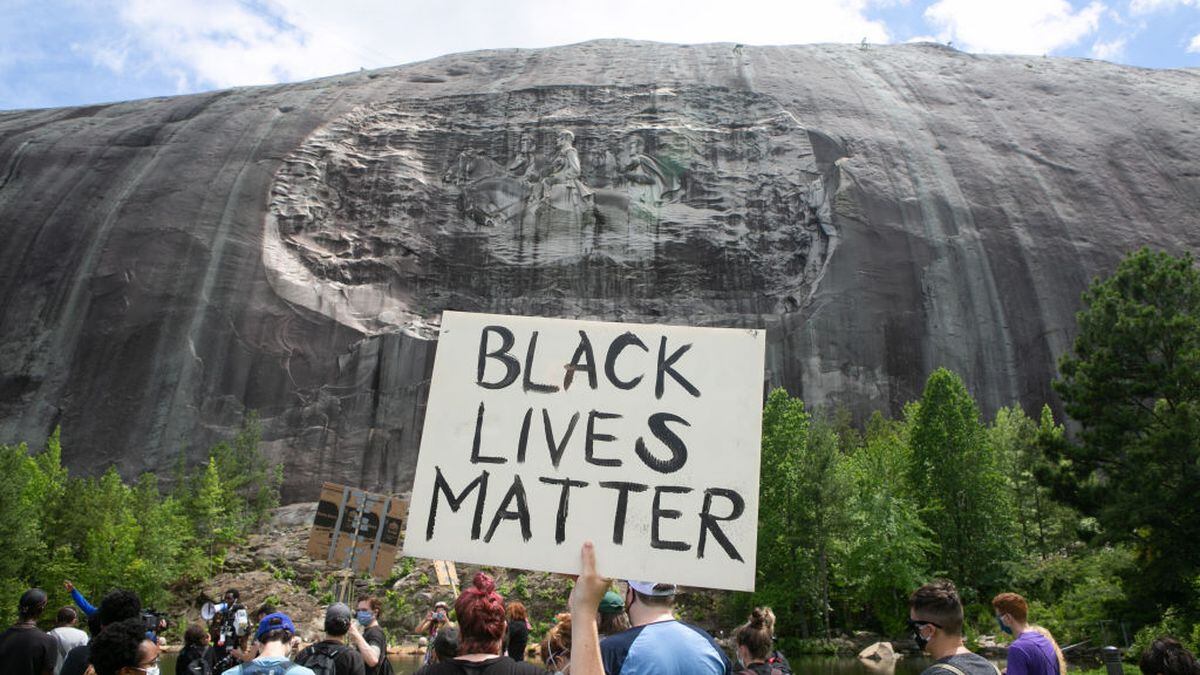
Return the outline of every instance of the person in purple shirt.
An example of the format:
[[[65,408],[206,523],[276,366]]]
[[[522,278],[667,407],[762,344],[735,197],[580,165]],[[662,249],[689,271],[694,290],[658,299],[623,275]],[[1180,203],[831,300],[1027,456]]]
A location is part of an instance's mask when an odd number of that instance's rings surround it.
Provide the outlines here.
[[[1066,675],[1065,659],[1051,634],[1046,629],[1028,624],[1028,604],[1022,596],[1014,593],[1001,593],[994,598],[992,603],[1000,629],[1007,634],[1016,636],[1008,648],[1007,667],[1004,675]]]

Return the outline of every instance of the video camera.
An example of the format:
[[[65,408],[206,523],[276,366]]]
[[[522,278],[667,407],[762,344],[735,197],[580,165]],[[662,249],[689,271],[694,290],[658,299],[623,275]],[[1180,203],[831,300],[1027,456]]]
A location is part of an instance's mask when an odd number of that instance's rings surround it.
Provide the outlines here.
[[[154,609],[144,609],[141,613],[141,617],[148,633],[158,636],[169,627],[169,621],[167,615]]]

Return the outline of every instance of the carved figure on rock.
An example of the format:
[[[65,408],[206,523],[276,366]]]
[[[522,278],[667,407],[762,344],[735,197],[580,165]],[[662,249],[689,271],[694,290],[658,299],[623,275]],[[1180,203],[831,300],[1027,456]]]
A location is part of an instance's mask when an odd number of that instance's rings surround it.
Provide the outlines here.
[[[536,155],[536,140],[528,134],[522,134],[519,140],[517,152],[507,167],[507,171],[514,176],[532,184],[538,180],[541,167],[541,163]]]
[[[580,212],[591,207],[592,191],[582,180],[582,168],[577,150],[573,147],[574,135],[570,130],[562,129],[557,136],[557,151],[541,181],[538,197],[543,203],[559,210]]]
[[[596,188],[607,188],[612,186],[617,179],[618,175],[617,160],[611,151],[601,142],[595,139],[590,139],[584,144],[583,171],[588,184]]]
[[[645,153],[645,141],[639,134],[632,134],[627,140],[620,166],[620,182],[629,188],[631,202],[640,202],[644,204],[654,204],[671,199],[680,187],[678,179],[674,172],[666,168],[655,158]]]
[[[465,215],[478,224],[493,227],[504,223],[518,216],[523,207],[527,190],[523,182],[509,177],[498,163],[484,155],[478,153],[473,149],[469,148],[462,151],[443,176],[443,181],[460,186],[460,206]]]

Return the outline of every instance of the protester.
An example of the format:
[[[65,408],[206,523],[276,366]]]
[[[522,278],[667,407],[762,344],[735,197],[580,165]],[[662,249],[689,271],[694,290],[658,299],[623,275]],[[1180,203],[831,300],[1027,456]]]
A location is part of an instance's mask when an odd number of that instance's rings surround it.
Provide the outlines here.
[[[1200,666],[1194,656],[1177,640],[1168,636],[1162,636],[1154,640],[1143,653],[1139,662],[1139,667],[1143,675],[1200,675]]]
[[[561,613],[555,617],[555,624],[547,631],[547,635],[539,646],[539,650],[546,669],[552,672],[563,673],[568,672],[570,662],[571,642],[571,615],[567,613]]]
[[[107,624],[102,632],[91,640],[90,659],[91,665],[97,675],[157,675],[160,649],[157,643],[147,637],[145,621],[140,616]]]
[[[291,619],[285,613],[277,612],[263,618],[256,630],[256,640],[262,645],[259,655],[254,659],[243,664],[236,665],[224,671],[223,675],[315,675],[311,669],[292,662],[287,658],[296,629]]]
[[[773,637],[766,611],[760,607],[753,610],[747,623],[735,629],[734,636],[736,646],[737,664],[739,672],[744,675],[781,675],[783,670],[769,663],[773,650]]]
[[[244,651],[238,650],[234,650],[234,654],[239,661],[243,662],[250,661],[257,657],[261,649],[261,644],[256,640],[251,640]],[[269,603],[265,603],[257,608],[253,615],[253,624],[256,625],[265,617],[276,612],[276,608]],[[298,649],[299,638],[293,638],[292,650]]]
[[[89,620],[89,627],[98,626],[98,630],[92,630],[92,642],[73,648],[68,652],[59,675],[83,675],[87,669],[92,645],[97,637],[109,626],[126,620],[137,619],[142,628],[142,638],[146,637],[145,623],[141,616],[142,606],[139,596],[131,590],[117,589],[105,595]]]
[[[610,583],[598,575],[594,545],[591,541],[585,541],[581,548],[581,568],[570,595],[568,605],[571,609],[573,650],[570,667],[572,675],[600,675],[604,672],[597,622],[592,619],[599,610],[599,605]]]
[[[598,629],[601,639],[621,632],[630,628],[629,619],[625,611],[625,606],[621,595],[609,589],[600,601],[598,610],[599,616],[599,622]]]
[[[449,619],[449,612],[447,603],[440,601],[434,604],[433,609],[428,612],[425,618],[417,628],[417,633],[423,635],[429,642],[435,637],[439,631],[452,625]],[[427,648],[424,662],[427,664],[431,662],[432,650]]]
[[[198,669],[203,673],[212,673],[212,651],[207,649],[209,638],[207,631],[201,625],[191,624],[185,629],[183,646],[177,658],[175,671],[176,675],[190,675],[190,667],[193,662],[202,662]]]
[[[502,642],[506,627],[505,609],[502,597],[496,592],[493,579],[480,571],[475,576],[470,587],[464,589],[454,603],[459,625],[459,654],[455,658],[426,665],[417,671],[418,675],[460,675],[466,670],[479,675],[544,675],[544,671],[529,663],[517,662],[502,652]]]
[[[963,644],[963,608],[954,584],[947,580],[937,580],[922,586],[912,593],[909,602],[910,611],[908,625],[919,648],[927,652],[935,659],[935,663],[924,670],[921,675],[999,675],[999,669],[986,659],[969,651]]]
[[[1017,637],[1008,647],[1006,674],[1011,675],[1066,675],[1066,660],[1049,630],[1028,624],[1028,605],[1023,597],[1014,593],[1001,593],[991,601],[996,614],[996,619],[1002,632]]]
[[[790,664],[783,653],[777,649],[773,649],[770,655],[767,659],[767,664],[780,671],[785,675],[791,675],[792,671]],[[774,642],[775,637],[776,617],[773,611],[770,607],[762,607],[766,626]]]
[[[93,606],[74,586],[70,580],[64,580],[64,587],[71,596],[75,603],[85,615],[86,617],[90,617],[97,612],[97,607]]]
[[[525,653],[528,642],[530,626],[528,622],[526,607],[521,603],[513,600],[506,609],[506,614],[508,621],[506,643],[507,654],[516,661],[524,661]]]
[[[731,663],[709,634],[698,627],[678,621],[673,614],[676,588],[673,584],[636,581],[628,581],[625,590],[624,603],[633,628],[606,638],[600,645],[604,671],[610,675],[618,675],[624,670],[631,673],[654,672],[677,672],[727,674],[731,673]]]
[[[44,590],[33,588],[23,592],[18,602],[18,621],[0,636],[0,673],[7,675],[50,675],[54,672],[57,661],[57,646],[54,638],[38,628],[37,622],[44,611],[48,598]]]
[[[301,651],[296,660],[300,664],[308,667],[318,675],[364,675],[365,669],[362,657],[356,649],[346,643],[346,636],[353,621],[353,616],[349,607],[343,603],[334,603],[327,608],[324,620],[325,639],[313,644]]]
[[[88,634],[76,627],[78,616],[75,609],[69,606],[63,606],[57,611],[55,626],[48,634],[55,640],[56,648],[56,660],[54,672],[57,675],[61,670],[67,654],[71,649],[88,643]]]
[[[459,647],[459,632],[457,628],[451,626],[441,629],[430,643],[430,648],[432,652],[432,662],[440,662],[452,660],[458,655]]]
[[[374,596],[364,595],[358,598],[355,615],[356,621],[351,623],[349,634],[351,643],[358,649],[364,662],[366,675],[391,675],[392,668],[387,658],[387,642],[386,637],[378,621],[382,606],[381,602]]]
[[[246,608],[240,601],[240,590],[231,587],[223,595],[222,601],[223,609],[213,617],[211,629],[213,638],[213,651],[214,671],[220,673],[241,662],[252,660],[258,653],[257,649],[253,654],[249,653],[250,623]]]

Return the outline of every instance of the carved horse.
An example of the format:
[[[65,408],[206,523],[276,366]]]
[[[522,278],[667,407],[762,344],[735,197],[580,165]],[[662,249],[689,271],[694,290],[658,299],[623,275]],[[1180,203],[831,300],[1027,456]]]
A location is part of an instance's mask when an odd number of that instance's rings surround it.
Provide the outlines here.
[[[460,188],[460,206],[465,214],[478,224],[492,227],[508,222],[519,221],[528,189],[521,181],[507,175],[501,165],[486,156],[469,149],[461,152],[442,177],[444,182],[456,185]]]

